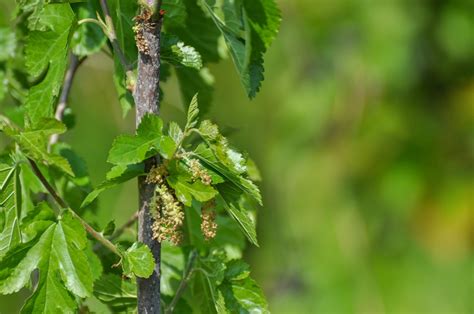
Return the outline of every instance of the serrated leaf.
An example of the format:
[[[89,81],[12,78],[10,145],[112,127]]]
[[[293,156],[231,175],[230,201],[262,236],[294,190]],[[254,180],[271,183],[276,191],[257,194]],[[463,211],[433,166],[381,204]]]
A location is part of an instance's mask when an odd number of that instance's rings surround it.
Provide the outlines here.
[[[39,235],[41,234],[55,222],[56,218],[55,214],[46,202],[41,202],[21,220],[22,242],[28,242],[35,239]]]
[[[26,66],[29,74],[34,77],[38,77],[46,70],[46,74],[40,82],[29,90],[26,100],[25,106],[32,124],[36,127],[41,117],[52,117],[54,102],[59,93],[63,81],[64,75],[67,65],[67,52],[71,27],[74,20],[74,14],[69,4],[49,4],[44,7],[39,16],[39,20],[44,27],[44,31],[35,30],[29,33],[25,50]]]
[[[205,166],[223,176],[234,185],[257,201],[261,206],[262,200],[260,192],[257,186],[250,180],[246,178],[237,172],[231,167],[222,163],[215,155],[212,150],[204,145],[199,145],[194,151],[193,153]]]
[[[211,186],[203,184],[201,181],[189,182],[188,178],[184,176],[174,175],[170,175],[167,179],[168,184],[175,190],[178,200],[187,206],[191,206],[193,198],[200,202],[204,202],[209,200],[213,198],[217,195],[217,191]]]
[[[19,177],[20,168],[17,164],[12,166],[5,164],[0,164],[0,212],[4,218],[3,222],[0,226],[4,226],[0,230],[0,259],[12,248],[21,242],[20,224],[21,210],[21,189]]]
[[[248,210],[243,207],[240,201],[241,193],[235,186],[228,183],[224,183],[217,186],[220,196],[223,202],[224,207],[229,214],[239,225],[242,231],[246,236],[250,242],[257,246],[258,246],[255,221],[249,216]]]
[[[16,292],[26,285],[34,269],[39,269],[39,280],[38,285],[33,294],[27,301],[22,311],[26,313],[73,312],[76,307],[74,295],[80,298],[90,296],[92,291],[93,277],[87,256],[84,251],[87,247],[87,239],[85,231],[80,223],[72,217],[70,213],[66,211],[59,221],[49,226],[42,234],[31,241],[20,245],[6,254],[0,262],[0,293],[5,294]]]
[[[156,154],[159,150],[162,133],[162,128],[163,124],[161,120],[157,115],[147,114],[143,118],[137,130],[137,134],[133,136],[129,135],[122,135],[116,138],[109,153],[108,162],[118,165],[125,165],[138,163]]]
[[[192,99],[189,105],[187,115],[187,122],[185,128],[185,132],[190,129],[195,127],[197,125],[199,117],[199,112],[197,94],[195,94]]]
[[[176,145],[179,145],[182,141],[184,137],[184,134],[180,127],[176,122],[172,121],[171,123],[170,121],[168,133],[171,138],[172,138]]]
[[[94,284],[94,294],[102,303],[107,304],[114,313],[123,312],[132,312],[136,309],[137,297],[136,285],[134,280],[124,279],[118,275],[109,273],[110,274],[105,274]]]
[[[147,278],[151,276],[154,270],[155,266],[155,260],[148,246],[142,243],[135,242],[123,255],[123,262],[122,260],[124,274],[128,276],[134,275],[143,278]]]
[[[49,136],[53,134],[60,134],[66,131],[64,124],[57,120],[50,118],[40,118],[36,126],[30,126],[21,131],[13,127],[5,128],[5,133],[16,140],[16,141],[20,146],[23,152],[30,158],[36,161],[44,163],[48,165],[53,166],[70,175],[75,176],[68,161],[60,155],[49,152],[47,148]]]
[[[128,165],[121,165],[113,167],[107,174],[107,179],[98,186],[90,193],[87,196],[81,204],[81,208],[85,207],[92,203],[102,192],[134,178],[145,173],[144,166],[141,162],[140,164]]]
[[[197,50],[193,47],[188,45],[181,41],[175,36],[169,35],[163,32],[160,44],[161,44],[161,55],[162,60],[176,66],[182,66],[196,69],[198,70],[202,68],[202,61],[201,56]]]
[[[273,0],[257,1],[252,1],[246,0],[238,1],[224,0],[218,6],[211,0],[202,0],[216,26],[222,34],[232,57],[235,66],[240,77],[241,82],[245,89],[249,98],[253,98],[259,90],[263,76],[263,55],[273,39],[279,28],[280,14]]]

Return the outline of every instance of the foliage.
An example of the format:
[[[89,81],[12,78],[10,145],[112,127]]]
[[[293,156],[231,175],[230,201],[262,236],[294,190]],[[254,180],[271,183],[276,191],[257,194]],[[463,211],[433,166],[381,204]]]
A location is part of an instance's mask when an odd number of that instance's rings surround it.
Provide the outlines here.
[[[88,57],[103,52],[114,59],[114,80],[124,115],[134,106],[132,96],[138,55],[135,42],[135,16],[150,9],[144,1],[111,1],[108,10],[96,0],[82,1],[17,1],[15,28],[0,28],[0,98],[11,97],[17,104],[17,110],[1,113],[0,130],[9,139],[0,156],[0,294],[12,294],[25,287],[32,292],[21,310],[26,313],[76,312],[85,308],[91,298],[96,298],[115,312],[132,311],[136,306],[135,277],[148,278],[157,267],[150,249],[142,243],[125,241],[112,221],[100,233],[95,223],[88,223],[85,218],[95,215],[96,201],[104,191],[138,177],[155,186],[152,208],[154,238],[163,244],[161,272],[163,297],[162,306],[165,312],[227,313],[268,312],[267,303],[260,288],[249,276],[248,266],[240,260],[245,244],[243,237],[258,246],[254,213],[263,200],[253,180],[256,167],[247,156],[235,149],[212,122],[201,118],[200,111],[207,113],[211,105],[212,79],[206,66],[225,57],[224,42],[234,63],[243,86],[249,97],[255,97],[263,79],[263,55],[278,31],[280,14],[273,0],[251,1],[163,0],[164,19],[161,40],[162,81],[166,80],[173,68],[179,82],[187,115],[184,129],[175,122],[164,123],[157,115],[144,115],[135,135],[119,135],[112,144],[107,161],[113,165],[104,182],[93,189],[84,163],[69,145],[57,141],[58,136],[73,128],[74,124],[64,107],[76,68]],[[145,161],[160,155],[161,163],[145,172]]]

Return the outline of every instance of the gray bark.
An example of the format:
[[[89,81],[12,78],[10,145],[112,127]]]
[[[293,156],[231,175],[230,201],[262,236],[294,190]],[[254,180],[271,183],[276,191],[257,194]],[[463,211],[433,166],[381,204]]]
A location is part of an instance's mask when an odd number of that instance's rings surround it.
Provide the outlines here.
[[[157,14],[147,22],[139,21],[142,25],[141,38],[142,43],[136,43],[139,47],[138,74],[134,92],[134,98],[136,109],[136,122],[137,128],[144,114],[149,113],[159,115],[159,85],[160,63],[160,34],[162,18]],[[152,228],[153,218],[150,212],[150,205],[153,199],[153,195],[155,188],[155,184],[149,184],[145,182],[145,177],[140,177],[138,181],[139,195],[138,240],[149,247],[155,259],[156,263],[155,269],[152,275],[148,279],[141,278],[137,278],[138,313],[144,313],[151,314],[160,313],[160,244],[153,237]],[[145,161],[145,167],[147,172],[155,165],[159,162],[159,158],[155,157]],[[140,50],[140,44],[147,46],[146,50]]]

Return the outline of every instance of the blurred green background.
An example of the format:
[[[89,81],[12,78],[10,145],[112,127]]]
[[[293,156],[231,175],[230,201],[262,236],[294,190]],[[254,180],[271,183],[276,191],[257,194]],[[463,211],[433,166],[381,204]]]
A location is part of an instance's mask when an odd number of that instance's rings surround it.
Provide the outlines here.
[[[474,0],[449,1],[279,0],[284,15],[280,35],[266,57],[266,79],[261,92],[254,101],[247,100],[230,61],[210,68],[216,79],[215,105],[210,115],[221,124],[234,130],[231,137],[235,144],[247,150],[262,170],[265,205],[258,213],[261,248],[249,248],[245,257],[253,266],[253,275],[265,288],[272,313],[474,313],[474,111]],[[94,184],[100,183],[108,169],[106,158],[113,139],[119,133],[132,132],[134,125],[132,114],[123,119],[112,81],[112,62],[103,54],[87,60],[78,73],[69,102],[78,124],[65,138],[87,162]],[[100,217],[94,218],[101,226],[114,216],[119,226],[136,210],[137,198],[136,184],[132,182],[105,194],[100,203]],[[183,119],[183,110],[176,81],[171,80],[164,85],[165,99],[162,105],[164,119]],[[2,313],[13,313],[21,296],[0,297]],[[0,26],[9,23],[13,2],[2,0],[0,4]]]

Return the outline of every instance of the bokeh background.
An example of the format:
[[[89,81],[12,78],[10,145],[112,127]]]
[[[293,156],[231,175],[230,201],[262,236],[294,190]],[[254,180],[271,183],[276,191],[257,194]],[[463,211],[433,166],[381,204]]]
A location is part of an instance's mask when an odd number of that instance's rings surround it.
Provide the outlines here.
[[[247,150],[260,166],[265,203],[258,215],[261,248],[248,248],[245,259],[253,265],[253,274],[266,290],[272,313],[421,313],[474,313],[474,168],[474,2],[470,0],[454,1],[279,0],[284,15],[280,35],[266,57],[266,79],[261,92],[253,102],[246,98],[230,61],[210,68],[216,79],[214,107],[210,114],[216,121],[232,130],[232,142]],[[105,161],[114,136],[134,130],[133,113],[123,119],[111,78],[112,62],[104,55],[98,55],[86,61],[79,71],[71,94],[70,105],[76,116],[76,127],[65,138],[87,162],[94,184],[100,183],[109,167]],[[115,216],[119,226],[136,210],[137,198],[136,184],[132,182],[105,194],[100,203],[100,216],[91,219],[102,225]],[[171,80],[164,85],[163,119],[183,119],[183,110],[176,81]],[[0,297],[1,313],[14,313],[22,296]],[[9,24],[14,1],[0,0],[0,27]],[[8,105],[8,100],[0,105],[0,111]]]

